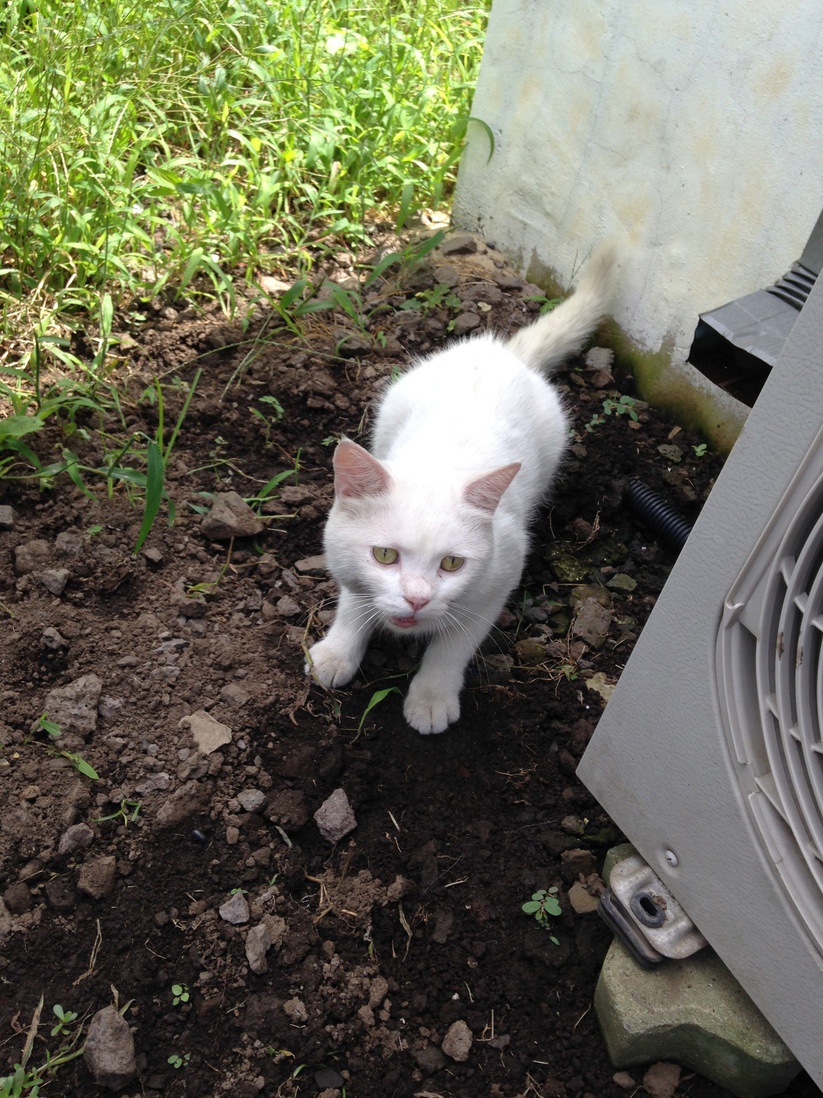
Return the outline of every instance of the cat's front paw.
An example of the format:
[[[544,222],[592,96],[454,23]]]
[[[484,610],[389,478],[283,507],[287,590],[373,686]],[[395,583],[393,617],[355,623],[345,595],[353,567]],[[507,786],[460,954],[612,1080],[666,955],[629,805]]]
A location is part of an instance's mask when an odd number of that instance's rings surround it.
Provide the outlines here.
[[[333,688],[343,686],[353,678],[359,668],[359,663],[354,661],[349,653],[340,651],[328,638],[313,645],[309,650],[309,659],[305,666],[306,673],[310,675],[324,688]]]
[[[459,718],[460,712],[459,695],[455,692],[440,692],[424,687],[415,687],[416,680],[413,680],[404,704],[404,716],[409,725],[421,734],[438,734],[444,732],[448,726]]]

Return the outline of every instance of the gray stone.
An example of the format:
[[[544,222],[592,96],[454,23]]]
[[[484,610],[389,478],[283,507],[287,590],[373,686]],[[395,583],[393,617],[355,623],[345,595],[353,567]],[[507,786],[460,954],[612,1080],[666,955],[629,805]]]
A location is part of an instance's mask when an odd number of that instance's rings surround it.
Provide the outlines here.
[[[679,1084],[681,1073],[680,1065],[671,1063],[659,1062],[650,1066],[643,1077],[643,1087],[649,1098],[672,1098]]]
[[[585,368],[592,370],[611,370],[614,363],[615,353],[612,349],[601,347],[593,347],[585,354]]]
[[[48,627],[42,633],[40,639],[40,646],[49,651],[58,652],[69,647],[69,642],[59,632],[56,628]]]
[[[250,700],[251,696],[250,692],[240,685],[236,683],[229,683],[221,689],[220,694],[221,698],[229,704],[238,708],[243,706]]]
[[[717,956],[705,950],[685,960],[662,964],[651,970],[641,969],[620,944],[615,941],[609,949],[595,992],[595,1006],[609,1057],[617,1069],[652,1061],[674,1061],[702,1075],[741,1098],[761,1098],[782,1093],[801,1068],[794,1057]]]
[[[70,576],[69,570],[65,568],[45,569],[38,577],[40,581],[52,595],[59,597],[64,591]]]
[[[209,791],[195,780],[189,780],[166,799],[157,812],[156,821],[157,826],[163,829],[173,827],[201,811]]]
[[[249,929],[245,943],[245,952],[251,970],[256,974],[262,974],[268,972],[268,966],[266,958],[266,953],[272,945],[272,941],[267,924],[263,922]]]
[[[113,1006],[108,1006],[94,1015],[89,1025],[83,1050],[85,1062],[95,1081],[99,1085],[115,1091],[122,1090],[135,1078],[137,1071],[134,1040],[127,1022]]]
[[[265,803],[266,798],[264,792],[258,789],[247,789],[242,791],[238,794],[237,799],[246,812],[255,812],[262,808]]]
[[[180,726],[189,728],[199,751],[203,755],[208,755],[232,741],[233,733],[230,727],[221,723],[214,718],[205,710],[199,710],[179,720]]]
[[[201,521],[201,531],[207,537],[218,540],[227,540],[234,537],[246,537],[255,536],[263,531],[264,523],[238,493],[232,491],[215,495],[211,511]]]
[[[357,822],[346,793],[342,788],[337,788],[313,815],[321,834],[328,842],[336,843],[357,826]]]
[[[454,321],[453,330],[454,335],[458,337],[476,329],[480,326],[481,322],[479,315],[477,313],[469,311],[465,311],[460,313]]]
[[[14,528],[16,517],[14,510],[10,505],[0,505],[0,531],[10,531]]]
[[[572,625],[571,630],[574,635],[579,637],[592,647],[597,648],[601,647],[605,640],[613,617],[612,612],[593,598],[587,598],[583,603]]]
[[[236,892],[226,901],[219,908],[219,914],[222,919],[232,925],[241,925],[249,922],[250,912],[249,907],[246,897],[241,891]]]
[[[20,545],[15,548],[15,569],[18,575],[23,575],[42,570],[48,564],[51,550],[48,542],[41,539],[36,539]]]
[[[453,1023],[449,1028],[442,1043],[442,1051],[452,1059],[458,1062],[464,1062],[468,1060],[473,1041],[473,1034],[463,1019]]]
[[[87,850],[94,841],[94,832],[87,824],[82,822],[71,826],[60,837],[58,848],[58,857],[67,858],[78,852]]]
[[[456,255],[464,255],[473,254],[478,251],[478,244],[476,239],[471,235],[467,233],[456,233],[446,238],[440,246],[440,251],[443,256]]]
[[[635,590],[637,586],[637,581],[632,577],[624,573],[617,573],[608,580],[607,587],[614,590],[623,591],[629,593]]]
[[[4,900],[0,899],[0,943],[1,945],[11,932],[13,920],[12,915]]]
[[[77,889],[94,899],[101,899],[111,894],[114,888],[116,873],[116,858],[112,856],[103,856],[83,864],[78,875]]]
[[[301,575],[318,576],[325,576],[326,572],[326,563],[324,555],[320,554],[302,559],[294,563],[294,570]]]
[[[302,612],[298,603],[289,595],[284,595],[279,598],[275,605],[276,614],[282,617],[291,618],[298,617]]]
[[[308,1020],[308,1011],[303,1001],[298,998],[293,998],[283,1002],[283,1009],[290,1021],[297,1025],[304,1025]]]
[[[85,737],[97,728],[98,706],[102,691],[102,683],[99,677],[92,673],[83,676],[65,686],[56,688],[49,692],[45,701],[45,712],[50,720],[59,725],[62,732],[75,732]]]

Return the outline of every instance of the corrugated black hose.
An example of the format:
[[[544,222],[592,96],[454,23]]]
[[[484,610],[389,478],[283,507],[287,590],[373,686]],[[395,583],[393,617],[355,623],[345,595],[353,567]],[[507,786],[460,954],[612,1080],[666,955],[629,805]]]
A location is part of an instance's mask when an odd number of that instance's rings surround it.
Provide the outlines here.
[[[693,523],[679,513],[671,504],[652,489],[637,478],[632,478],[627,485],[626,500],[629,506],[650,530],[677,552],[681,550],[691,531]]]

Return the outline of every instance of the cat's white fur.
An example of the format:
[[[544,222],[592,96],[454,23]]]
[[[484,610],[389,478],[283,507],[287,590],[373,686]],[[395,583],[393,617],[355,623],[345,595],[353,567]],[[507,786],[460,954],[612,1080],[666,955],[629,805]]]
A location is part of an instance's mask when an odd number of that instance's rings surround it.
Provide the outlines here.
[[[528,546],[530,521],[550,486],[568,440],[567,419],[557,392],[543,374],[581,347],[609,304],[614,265],[613,249],[605,247],[596,252],[572,297],[508,340],[488,334],[460,342],[419,362],[387,390],[377,413],[371,454],[350,440],[340,441],[334,456],[336,498],[326,525],[324,544],[328,568],[341,587],[336,616],[327,636],[310,649],[308,670],[323,687],[341,687],[356,674],[373,629],[431,638],[403,705],[407,722],[420,733],[440,733],[460,715],[459,696],[468,662],[493,625],[521,575]],[[375,547],[395,550],[397,560],[380,564],[372,554]],[[452,556],[466,561],[456,572],[441,567]]]

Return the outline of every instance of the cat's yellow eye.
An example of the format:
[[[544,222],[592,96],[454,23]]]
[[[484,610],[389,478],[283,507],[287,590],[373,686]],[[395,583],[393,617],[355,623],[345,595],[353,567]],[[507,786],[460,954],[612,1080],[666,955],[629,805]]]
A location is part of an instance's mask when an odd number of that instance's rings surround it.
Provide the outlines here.
[[[397,550],[389,547],[383,547],[375,546],[372,550],[373,557],[379,563],[383,565],[390,565],[396,562],[399,556]]]
[[[453,555],[448,555],[441,560],[440,565],[441,569],[448,572],[456,572],[462,567],[465,562],[465,558]]]

